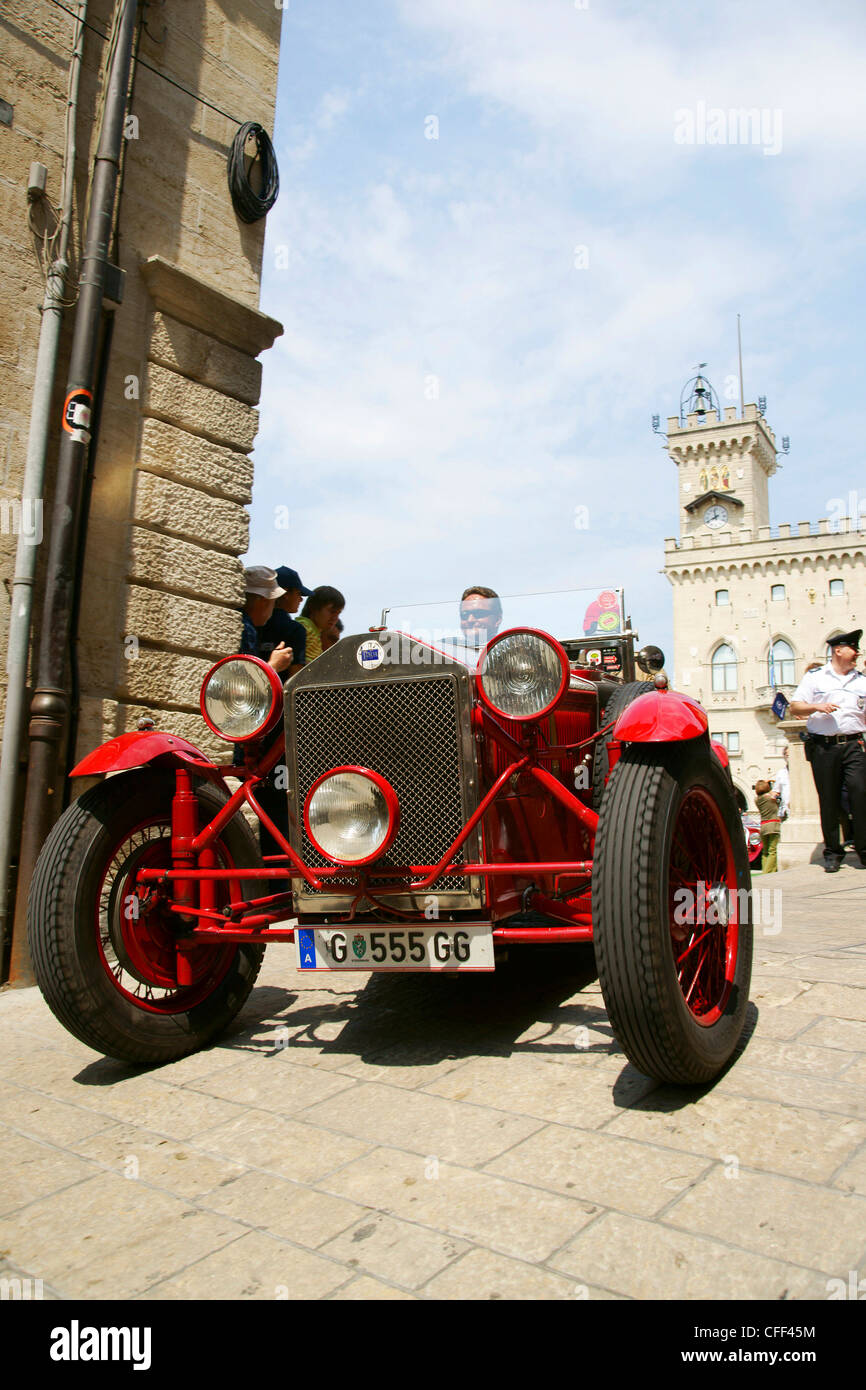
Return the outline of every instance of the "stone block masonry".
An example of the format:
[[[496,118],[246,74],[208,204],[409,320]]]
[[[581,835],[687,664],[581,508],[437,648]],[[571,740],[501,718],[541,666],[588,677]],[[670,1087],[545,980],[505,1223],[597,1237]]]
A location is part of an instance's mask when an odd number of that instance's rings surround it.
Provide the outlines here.
[[[124,629],[125,651],[115,692],[119,725],[134,727],[133,713],[171,714],[164,722],[176,728],[178,713],[197,717],[199,685],[210,663],[238,648],[243,590],[240,556],[247,546],[251,470],[249,453],[255,438],[258,416],[250,401],[257,399],[261,368],[249,351],[276,335],[280,325],[190,277],[186,281],[177,268],[155,259],[142,268],[154,306],[148,318],[147,375],[141,402],[141,433],[134,479]],[[213,740],[200,719],[193,739],[223,759],[226,747]],[[243,347],[233,347],[205,330],[215,328],[225,336],[227,327],[237,326]]]
[[[227,190],[226,159],[240,122],[256,119],[272,132],[282,9],[264,0],[185,0],[185,4],[160,7],[159,18],[141,31],[134,85],[113,256],[127,275],[123,301],[113,311],[113,332],[92,481],[76,650],[79,679],[78,757],[114,734],[134,728],[141,715],[202,744],[206,730],[198,710],[199,682],[208,665],[239,645],[243,595],[241,557],[247,546],[262,354],[283,330],[258,308],[265,223],[243,224],[236,216]],[[0,286],[0,496],[20,496],[44,282],[26,217],[29,161],[39,159],[48,169],[47,196],[59,204],[65,138],[67,68],[74,30],[74,18],[48,5],[9,0],[3,5],[0,75],[3,95],[15,108],[11,127],[0,127],[0,229],[4,242]],[[90,32],[85,37],[78,115],[73,247],[74,275],[102,97],[104,43]],[[74,310],[68,311],[57,372],[56,408],[58,427]],[[87,21],[103,34],[110,29],[115,0],[89,0]],[[2,578],[11,579],[16,536],[0,534]],[[0,587],[0,682],[4,673],[8,600]],[[45,515],[49,518],[56,439],[49,455]],[[35,595],[37,628],[44,574],[40,566]],[[226,758],[226,745],[210,740],[209,751]]]

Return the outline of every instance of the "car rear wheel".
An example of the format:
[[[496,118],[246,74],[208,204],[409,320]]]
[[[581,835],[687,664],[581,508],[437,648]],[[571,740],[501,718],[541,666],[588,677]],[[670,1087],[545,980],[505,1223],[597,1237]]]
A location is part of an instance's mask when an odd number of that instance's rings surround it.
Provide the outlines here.
[[[242,1007],[256,979],[264,951],[262,946],[198,944],[184,953],[187,968],[183,982],[178,979],[177,939],[183,927],[158,885],[148,892],[136,892],[135,873],[141,867],[171,867],[171,804],[176,782],[171,772],[145,768],[103,781],[74,802],[57,822],[43,848],[31,884],[28,914],[30,948],[37,981],[52,1011],[65,1027],[88,1046],[118,1059],[140,1065],[162,1064],[198,1049],[219,1033]],[[254,867],[261,862],[254,835],[241,815],[227,824],[215,845],[217,867]],[[211,820],[227,798],[222,790],[202,781],[195,786],[201,826]],[[228,901],[231,883],[215,883],[216,906]],[[233,885],[247,896],[254,884],[247,881]]]
[[[749,863],[735,800],[722,770],[704,738],[671,747],[627,745],[611,776],[599,820],[593,869],[593,928],[600,985],[615,1034],[631,1062],[645,1074],[667,1082],[696,1085],[713,1079],[728,1062],[743,1032],[751,973],[752,931]]]

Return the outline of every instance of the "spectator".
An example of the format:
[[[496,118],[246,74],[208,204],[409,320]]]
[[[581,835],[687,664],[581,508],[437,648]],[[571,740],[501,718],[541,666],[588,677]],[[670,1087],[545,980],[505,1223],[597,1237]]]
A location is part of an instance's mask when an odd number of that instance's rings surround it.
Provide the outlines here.
[[[322,644],[323,650],[327,650],[339,641],[344,630],[344,625],[341,619],[337,618],[330,628],[322,634]]]
[[[309,596],[300,616],[299,622],[306,630],[306,659],[308,663],[321,655],[324,649],[322,635],[331,629],[345,606],[345,598],[339,590],[330,586],[319,586]]]
[[[769,782],[761,779],[755,785],[756,804],[761,817],[762,857],[762,873],[777,872],[777,849],[780,838],[781,827],[778,794],[772,795]]]
[[[293,660],[293,651],[281,640],[264,655],[260,644],[259,629],[264,627],[271,618],[276,600],[285,592],[277,582],[275,571],[266,566],[254,566],[243,570],[246,590],[240,653],[261,657],[281,675],[288,670]]]
[[[296,613],[304,596],[309,596],[311,591],[303,586],[297,571],[283,565],[276,569],[277,584],[285,591],[276,601],[270,618],[258,631],[260,651],[263,659],[268,659],[271,652],[282,643],[284,647],[292,649],[293,659],[286,673],[286,678],[293,675],[304,666],[306,658],[306,630],[292,615]]]
[[[790,781],[788,759],[788,750],[787,745],[784,750],[784,762],[777,774],[773,786],[773,792],[779,795],[779,807],[781,821],[787,819],[790,808]]]
[[[276,572],[265,565],[245,569],[246,600],[243,612],[243,631],[240,651],[267,661],[283,679],[290,668],[294,658],[293,648],[281,640],[266,653],[260,642],[260,634],[272,617],[275,603],[285,592],[277,582]],[[288,836],[287,770],[284,762],[279,762],[267,777],[258,784],[255,793],[262,807],[284,836]],[[259,820],[259,837],[262,856],[282,855],[284,850]],[[235,747],[235,764],[242,769],[245,759],[245,747],[240,744]],[[281,724],[271,738],[283,737]],[[274,891],[281,891],[280,881],[274,881]],[[291,887],[287,879],[285,888]]]

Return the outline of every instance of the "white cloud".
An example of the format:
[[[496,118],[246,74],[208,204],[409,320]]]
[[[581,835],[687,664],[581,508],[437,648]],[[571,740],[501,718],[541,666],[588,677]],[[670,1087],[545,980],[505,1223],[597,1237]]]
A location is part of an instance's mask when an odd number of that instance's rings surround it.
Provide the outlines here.
[[[295,563],[307,583],[334,582],[350,596],[349,625],[373,622],[383,604],[458,593],[467,582],[487,582],[504,592],[624,581],[644,640],[664,641],[670,603],[661,540],[676,529],[675,471],[649,430],[649,414],[676,412],[679,386],[698,358],[708,358],[717,390],[735,366],[735,312],[743,309],[747,336],[747,395],[788,379],[787,397],[823,378],[810,353],[832,350],[832,328],[816,308],[846,266],[859,264],[859,224],[838,192],[862,177],[850,151],[864,140],[861,32],[820,28],[821,15],[803,11],[795,25],[770,26],[726,6],[724,33],[683,4],[661,23],[624,5],[579,11],[565,0],[407,0],[397,6],[411,53],[418,111],[441,112],[440,141],[408,140],[402,53],[385,48],[373,104],[353,71],[332,75],[303,127],[312,143],[269,221],[263,308],[285,323],[286,335],[266,357],[252,542],[253,560]],[[784,113],[784,153],[773,161],[754,151],[678,147],[673,140],[674,110],[700,100],[724,106],[780,104]],[[289,493],[292,529],[274,535],[271,510]],[[281,244],[292,249],[286,270],[275,270],[272,253]],[[590,528],[576,531],[575,506],[589,507]],[[391,95],[404,120],[381,120]],[[588,247],[588,268],[573,265],[576,245]]]

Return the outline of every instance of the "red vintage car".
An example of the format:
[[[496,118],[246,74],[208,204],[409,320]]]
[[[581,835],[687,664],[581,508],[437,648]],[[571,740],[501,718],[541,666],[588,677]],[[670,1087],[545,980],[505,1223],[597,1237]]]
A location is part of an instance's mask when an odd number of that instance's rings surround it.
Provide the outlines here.
[[[750,865],[760,868],[763,848],[760,826],[760,817],[752,813],[743,812],[741,816]]]
[[[46,842],[31,885],[28,932],[37,979],[50,1007],[69,1030],[98,1051],[135,1064],[162,1064],[213,1041],[239,1010],[252,990],[266,944],[295,941],[297,967],[311,971],[491,971],[512,944],[593,943],[603,997],[617,1038],[637,1069],[662,1081],[706,1083],[728,1063],[743,1031],[752,962],[749,861],[726,756],[709,741],[707,715],[697,702],[668,688],[657,647],[637,657],[649,680],[633,681],[634,635],[624,619],[617,632],[561,642],[539,627],[519,624],[495,634],[480,651],[413,622],[390,623],[342,640],[282,686],[271,667],[250,656],[225,657],[208,672],[201,690],[201,713],[212,731],[243,752],[243,763],[216,764],[182,737],[147,728],[120,736],[83,759],[71,775],[99,779],[68,808]],[[265,784],[286,794],[288,835],[263,807]],[[248,812],[265,824],[277,853],[263,857]]]

